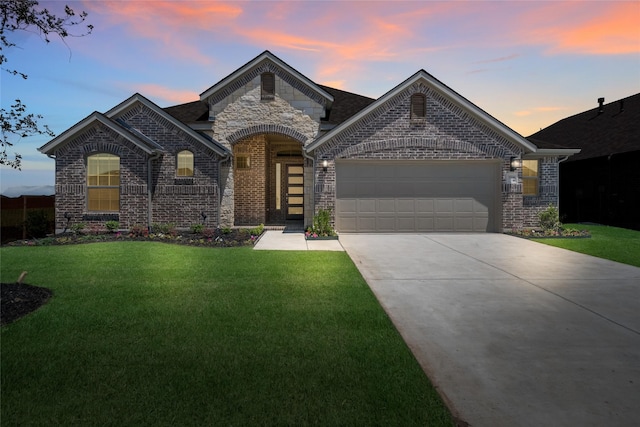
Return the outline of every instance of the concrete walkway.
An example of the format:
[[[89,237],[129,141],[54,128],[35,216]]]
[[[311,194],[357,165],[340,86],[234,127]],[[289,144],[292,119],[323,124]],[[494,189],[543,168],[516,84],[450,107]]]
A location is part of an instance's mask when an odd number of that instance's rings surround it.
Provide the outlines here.
[[[500,234],[465,234],[379,235],[341,234],[340,241],[362,274],[422,366],[457,416],[474,427],[491,426],[630,426],[640,424],[640,268],[625,265]]]
[[[332,251],[345,251],[338,240],[305,240],[304,232],[285,232],[281,230],[266,230],[254,247],[255,250],[309,250]]]

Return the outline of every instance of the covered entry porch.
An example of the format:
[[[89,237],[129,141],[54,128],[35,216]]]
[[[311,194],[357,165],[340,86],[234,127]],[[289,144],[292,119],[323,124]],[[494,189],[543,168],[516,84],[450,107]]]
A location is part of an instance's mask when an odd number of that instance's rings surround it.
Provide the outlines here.
[[[234,205],[234,225],[238,226],[264,224],[269,225],[303,224],[305,217],[305,207],[308,203],[311,187],[306,185],[305,174],[305,159],[302,153],[302,142],[286,135],[270,133],[253,135],[237,142],[233,147]]]

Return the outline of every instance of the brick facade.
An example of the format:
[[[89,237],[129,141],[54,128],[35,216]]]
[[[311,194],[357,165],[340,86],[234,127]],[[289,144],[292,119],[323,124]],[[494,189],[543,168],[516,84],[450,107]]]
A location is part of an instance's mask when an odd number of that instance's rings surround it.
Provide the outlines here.
[[[81,130],[53,140],[43,152],[56,155],[56,230],[79,221],[102,226],[107,219],[117,219],[122,229],[156,223],[171,223],[182,229],[201,222],[208,227],[281,223],[286,219],[286,173],[288,165],[304,165],[304,219],[307,226],[319,209],[329,209],[335,214],[335,161],[341,159],[438,160],[485,160],[501,164],[500,201],[500,229],[507,230],[538,225],[537,214],[551,204],[558,205],[558,155],[539,154],[534,146],[422,71],[377,101],[362,103],[349,115],[340,110],[341,123],[330,123],[333,96],[266,52],[263,58],[205,92],[201,100],[208,108],[208,120],[199,119],[193,128],[208,136],[199,135],[138,94],[118,106],[100,120],[84,122]],[[95,153],[111,153],[120,157],[120,208],[118,212],[88,212],[87,207],[87,156]],[[539,195],[522,196],[522,170],[510,171],[510,159],[514,158],[539,159]],[[176,155],[182,149],[194,153],[194,177],[176,177]],[[262,100],[261,74],[266,72],[275,75],[275,97]],[[411,96],[421,93],[426,101],[426,117],[411,117]],[[237,168],[237,159],[242,156],[249,158],[249,168]],[[337,124],[337,131],[320,131]],[[276,182],[276,168],[281,171],[280,182]],[[327,171],[323,170],[323,160],[328,161]]]
[[[203,222],[210,227],[216,227],[218,220],[218,156],[154,112],[139,104],[116,118],[162,145],[163,151],[157,156],[151,156],[127,139],[99,123],[88,129],[56,151],[56,230],[61,231],[68,225],[83,222],[89,226],[104,226],[105,221],[113,219],[119,221],[121,229],[128,229],[135,225],[147,226],[151,223],[171,223],[180,228],[187,228],[193,224]],[[120,156],[120,212],[93,212],[87,210],[87,156],[98,153],[108,153]],[[194,177],[176,177],[176,156],[180,150],[188,150],[194,153]],[[151,210],[149,210],[148,166],[152,167],[151,192]]]
[[[327,209],[335,213],[335,159],[395,159],[418,160],[501,160],[504,179],[510,168],[510,158],[521,156],[521,149],[474,118],[436,92],[421,84],[416,84],[396,95],[370,115],[354,125],[349,130],[326,142],[316,152],[317,159],[315,173],[315,209]],[[536,225],[538,211],[545,208],[556,196],[557,164],[553,158],[547,158],[541,164],[540,197],[527,198],[527,205],[523,203],[521,185],[502,185],[502,229],[507,230]],[[412,93],[424,93],[427,100],[427,113],[424,119],[417,120],[410,117],[410,102]],[[325,173],[322,169],[322,160],[328,160],[329,166]]]

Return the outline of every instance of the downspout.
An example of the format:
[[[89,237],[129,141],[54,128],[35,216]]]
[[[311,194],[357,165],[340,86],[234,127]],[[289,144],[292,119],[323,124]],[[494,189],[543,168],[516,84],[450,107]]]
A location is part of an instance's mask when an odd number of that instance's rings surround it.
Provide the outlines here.
[[[312,212],[314,216],[315,214],[315,195],[316,187],[315,189],[316,177],[316,161],[315,157],[308,155],[304,147],[301,150],[303,157],[312,161],[312,174],[313,178],[312,187]],[[306,227],[306,223],[302,225]]]
[[[558,160],[558,184],[557,205],[558,212],[560,212],[560,167],[560,163],[561,163],[567,160],[570,156],[569,157],[568,155],[563,157]]]
[[[156,152],[148,158],[148,180],[147,184],[148,194],[148,232],[151,233],[152,217],[152,197],[153,193],[152,188],[152,162],[157,159],[161,156],[161,152]]]
[[[218,162],[217,179],[219,196],[217,212],[217,228],[220,228],[221,214],[223,195],[223,190],[221,186],[221,173],[222,163],[227,161],[231,158],[231,154],[227,154],[222,158]]]

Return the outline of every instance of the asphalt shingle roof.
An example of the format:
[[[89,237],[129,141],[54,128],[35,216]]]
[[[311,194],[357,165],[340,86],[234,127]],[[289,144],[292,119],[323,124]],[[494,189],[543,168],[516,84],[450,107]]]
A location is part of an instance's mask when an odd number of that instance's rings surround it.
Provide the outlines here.
[[[201,121],[207,121],[209,116],[209,109],[206,103],[200,100],[165,108],[163,109],[170,115],[184,123],[191,123]]]
[[[334,100],[331,111],[326,123],[337,124],[341,123],[375,101],[375,99],[321,85],[317,85],[334,97]],[[184,123],[190,123],[208,121],[209,113],[208,106],[205,102],[199,101],[195,101],[164,108],[167,113]]]
[[[334,100],[330,114],[326,121],[327,123],[336,124],[340,124],[363,109],[374,102],[375,102],[375,99],[356,94],[333,88],[322,85],[317,85],[334,97]]]
[[[526,138],[540,148],[581,148],[581,152],[570,157],[567,161],[574,161],[640,150],[640,93],[604,105],[603,110],[599,114],[599,106],[559,121]]]

